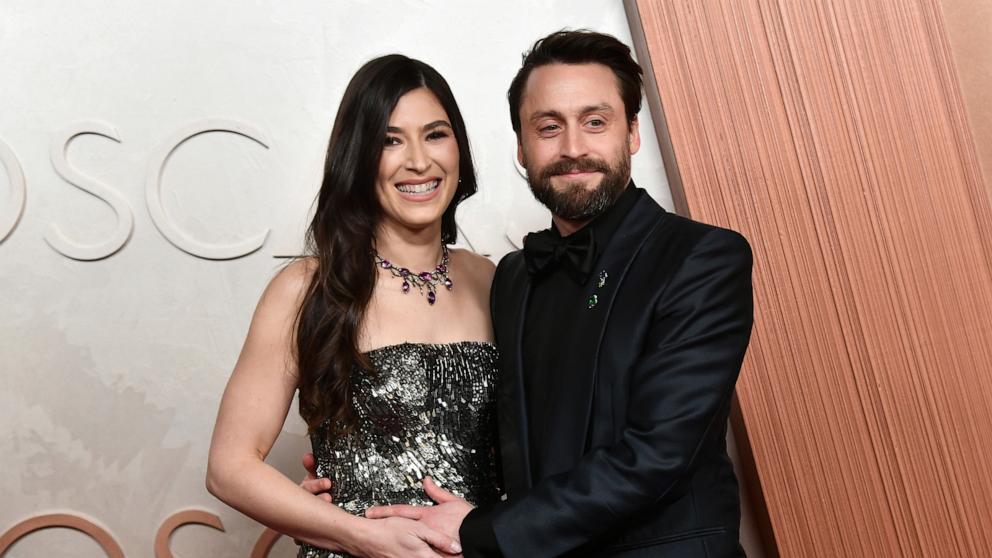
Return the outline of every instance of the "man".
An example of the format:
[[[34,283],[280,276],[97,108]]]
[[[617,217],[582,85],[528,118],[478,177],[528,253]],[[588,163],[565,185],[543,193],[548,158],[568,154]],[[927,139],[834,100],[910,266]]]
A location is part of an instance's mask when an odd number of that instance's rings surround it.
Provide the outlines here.
[[[523,251],[508,254],[498,265],[492,292],[493,326],[504,364],[497,395],[503,474],[508,499],[487,509],[476,508],[426,481],[427,493],[439,503],[435,507],[393,506],[369,509],[369,517],[406,516],[460,537],[465,556],[549,557],[553,556],[710,557],[744,556],[738,540],[740,514],[737,482],[724,444],[729,406],[752,326],[751,252],[741,235],[667,213],[630,181],[630,159],[640,146],[638,114],[642,95],[641,69],[630,56],[630,49],[611,36],[585,31],[561,31],[537,41],[509,89],[511,118],[518,140],[518,156],[536,198],[551,209],[553,228],[527,236]]]

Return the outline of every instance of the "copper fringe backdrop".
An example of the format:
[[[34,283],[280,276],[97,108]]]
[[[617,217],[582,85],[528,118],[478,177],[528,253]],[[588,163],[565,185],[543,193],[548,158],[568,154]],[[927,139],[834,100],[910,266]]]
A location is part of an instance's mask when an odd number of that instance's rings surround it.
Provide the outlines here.
[[[992,266],[992,211],[977,163],[940,10],[936,0],[721,0],[628,0],[635,36],[642,34],[660,97],[669,136],[663,138],[680,208],[696,219],[739,229],[755,248],[756,327],[737,396],[777,551],[786,557],[992,556]]]

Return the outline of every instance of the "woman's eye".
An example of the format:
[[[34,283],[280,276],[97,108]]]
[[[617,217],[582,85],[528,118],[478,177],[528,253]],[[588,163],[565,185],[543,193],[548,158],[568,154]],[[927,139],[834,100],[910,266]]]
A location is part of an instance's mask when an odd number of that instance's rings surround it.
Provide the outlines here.
[[[385,146],[393,146],[401,144],[400,139],[394,136],[386,136],[384,143]]]
[[[446,138],[449,134],[445,131],[437,130],[433,131],[427,135],[427,140],[434,140]]]

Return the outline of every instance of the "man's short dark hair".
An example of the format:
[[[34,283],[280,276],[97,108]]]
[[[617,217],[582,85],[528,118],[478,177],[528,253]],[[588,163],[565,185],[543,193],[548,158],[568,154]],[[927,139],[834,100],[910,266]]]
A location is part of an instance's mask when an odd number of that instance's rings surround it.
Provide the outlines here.
[[[597,63],[607,66],[615,75],[619,92],[624,104],[628,123],[633,122],[640,109],[642,94],[642,69],[632,58],[630,48],[611,35],[584,30],[561,30],[539,39],[524,56],[522,66],[511,83],[508,94],[512,127],[519,138],[521,130],[520,109],[524,87],[531,73],[535,68],[551,64],[578,64]]]

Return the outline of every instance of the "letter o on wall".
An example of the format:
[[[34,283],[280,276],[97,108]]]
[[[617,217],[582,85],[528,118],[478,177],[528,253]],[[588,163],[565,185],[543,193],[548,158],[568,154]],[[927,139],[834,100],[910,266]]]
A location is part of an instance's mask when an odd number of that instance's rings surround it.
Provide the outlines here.
[[[26,198],[26,182],[21,166],[15,154],[4,141],[0,140],[0,160],[5,168],[9,180],[11,192],[6,203],[0,202],[0,242],[4,241],[15,228],[23,212]]]
[[[51,528],[66,528],[79,531],[91,537],[103,550],[109,558],[125,558],[122,549],[115,539],[106,529],[79,515],[61,513],[41,515],[26,519],[15,525],[0,537],[0,558],[4,555],[10,546],[27,535],[39,530]]]

